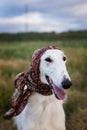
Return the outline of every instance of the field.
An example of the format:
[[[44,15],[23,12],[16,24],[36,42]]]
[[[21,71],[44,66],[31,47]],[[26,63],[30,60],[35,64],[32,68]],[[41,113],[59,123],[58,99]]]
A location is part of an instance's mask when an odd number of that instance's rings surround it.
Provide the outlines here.
[[[71,89],[67,91],[68,95],[67,101],[64,105],[64,107],[66,115],[66,124],[67,130],[87,130],[87,40],[74,40],[72,41],[60,41],[52,42],[44,41],[20,42],[0,43],[0,130],[8,130],[6,129],[12,130],[16,130],[16,128],[13,124],[13,121],[7,121],[3,119],[3,114],[9,109],[8,100],[9,98],[12,94],[14,90],[14,84],[13,82],[16,74],[22,71],[28,70],[31,57],[34,50],[40,48],[44,46],[51,45],[55,45],[62,49],[65,53],[67,56],[67,67],[73,84]]]

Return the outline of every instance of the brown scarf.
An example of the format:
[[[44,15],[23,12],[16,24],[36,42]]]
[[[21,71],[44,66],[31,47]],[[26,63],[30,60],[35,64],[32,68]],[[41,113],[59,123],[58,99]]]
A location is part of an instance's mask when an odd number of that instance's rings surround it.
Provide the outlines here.
[[[39,68],[41,55],[42,56],[46,50],[53,49],[58,49],[57,47],[53,46],[49,46],[44,48],[43,48],[39,50],[38,50],[33,54],[31,63],[30,67],[30,71],[26,72],[23,72],[17,75],[14,82],[15,87],[15,91],[12,96],[9,102],[10,103],[10,107],[11,107],[8,112],[5,113],[4,118],[6,119],[10,119],[15,116],[16,116],[22,112],[26,105],[28,101],[29,97],[33,92],[37,92],[43,95],[47,96],[52,94],[52,90],[51,89],[48,85],[41,82],[40,79],[40,72]]]

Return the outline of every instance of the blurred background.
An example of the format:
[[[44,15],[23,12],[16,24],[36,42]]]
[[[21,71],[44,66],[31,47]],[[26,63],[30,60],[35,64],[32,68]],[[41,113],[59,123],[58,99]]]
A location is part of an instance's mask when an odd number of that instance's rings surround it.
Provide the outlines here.
[[[64,105],[66,116],[66,124],[67,130],[87,130],[87,1],[85,0],[65,0],[61,1],[55,0],[53,2],[49,0],[20,0],[22,1],[14,0],[4,0],[0,2],[0,130],[17,130],[12,120],[7,121],[3,119],[3,115],[9,108],[8,100],[12,94],[14,90],[14,79],[16,75],[20,72],[25,71],[29,69],[30,62],[33,51],[39,48],[50,45],[55,45],[63,50],[67,56],[67,67],[73,83],[72,87],[68,91],[68,96],[67,101]]]

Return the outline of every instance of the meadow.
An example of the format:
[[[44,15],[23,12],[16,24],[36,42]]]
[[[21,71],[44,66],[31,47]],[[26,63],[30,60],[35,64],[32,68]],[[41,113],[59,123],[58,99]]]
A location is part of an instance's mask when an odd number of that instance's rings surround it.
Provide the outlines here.
[[[55,45],[63,50],[67,56],[67,68],[73,83],[72,87],[67,91],[68,97],[67,96],[67,101],[64,105],[64,107],[66,115],[66,124],[67,130],[87,130],[87,40],[69,40],[65,41],[56,41],[51,42],[45,41],[17,42],[9,42],[11,43],[4,42],[0,42],[0,130],[8,130],[6,129],[12,130],[16,130],[16,128],[14,125],[12,120],[4,120],[3,118],[3,114],[9,109],[8,100],[12,94],[14,90],[14,79],[17,73],[30,69],[29,68],[29,66],[31,58],[33,51],[39,48],[50,45]]]

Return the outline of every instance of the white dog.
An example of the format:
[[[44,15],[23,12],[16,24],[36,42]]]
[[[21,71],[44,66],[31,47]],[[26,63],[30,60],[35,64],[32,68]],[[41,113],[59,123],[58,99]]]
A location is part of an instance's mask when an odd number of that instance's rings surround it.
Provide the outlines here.
[[[19,91],[20,89],[24,91],[30,86],[25,85],[24,89],[21,89],[21,83],[28,83],[21,80],[24,79],[25,79],[26,75],[22,73],[21,75],[18,75],[19,79],[16,79],[20,82],[18,83],[16,80],[16,85],[18,85],[19,83],[18,90],[16,89],[14,96],[13,96],[11,104],[12,108],[7,114],[7,118],[10,117],[15,116],[14,119],[18,130],[65,130],[65,116],[63,108],[63,104],[65,97],[65,89],[67,89],[72,85],[71,80],[68,73],[66,69],[66,64],[65,66],[66,61],[66,57],[62,51],[54,46],[50,46],[46,48],[36,52],[35,53],[33,56],[31,66],[31,74],[29,71],[30,77],[28,74],[29,82],[32,87],[32,84],[36,86],[35,91],[30,95],[30,92],[29,95],[30,97],[29,98],[26,105],[23,110],[18,109],[23,107],[23,102],[26,100],[21,100]],[[15,97],[17,97],[17,92],[19,97],[15,100]],[[15,105],[15,101],[16,101],[19,103]],[[49,90],[50,94],[45,95],[47,94]],[[43,88],[43,83],[46,86],[44,87]],[[20,78],[22,74],[23,78]],[[32,82],[36,81],[35,82],[35,83]],[[31,89],[34,90],[34,89],[35,88]],[[22,106],[21,104],[22,101]],[[38,60],[38,64],[37,62]],[[33,66],[33,70],[32,68]],[[40,92],[39,90],[40,88]]]
[[[41,55],[39,70],[40,68],[40,79],[43,83],[47,84],[52,87],[52,90],[53,94],[48,96],[45,96],[38,93],[37,92],[32,94],[30,97],[28,102],[25,108],[21,114],[16,117],[15,118],[15,122],[17,125],[18,130],[65,130],[65,116],[63,108],[63,101],[65,97],[65,89],[69,88],[71,85],[72,84],[68,73],[66,69],[65,62],[66,64],[66,57],[62,51],[61,50],[53,49],[52,50],[48,49],[49,50],[46,50],[42,56]]]

